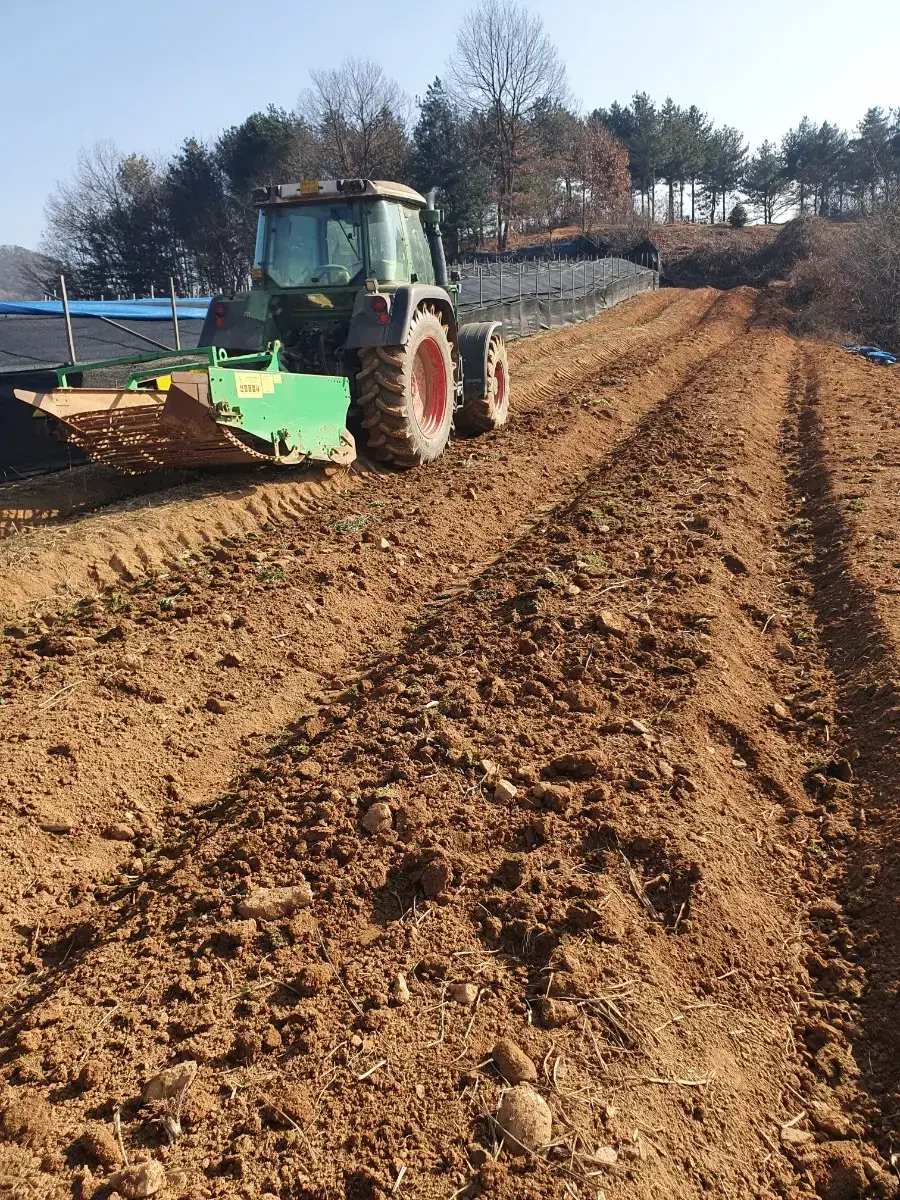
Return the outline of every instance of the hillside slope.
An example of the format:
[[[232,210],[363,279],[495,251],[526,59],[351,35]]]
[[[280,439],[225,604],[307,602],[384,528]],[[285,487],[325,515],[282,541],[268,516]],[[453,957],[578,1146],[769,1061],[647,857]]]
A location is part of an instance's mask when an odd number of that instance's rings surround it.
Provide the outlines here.
[[[32,274],[50,262],[44,256],[20,246],[14,245],[0,245],[0,300],[25,299],[41,299],[41,288],[32,280]]]

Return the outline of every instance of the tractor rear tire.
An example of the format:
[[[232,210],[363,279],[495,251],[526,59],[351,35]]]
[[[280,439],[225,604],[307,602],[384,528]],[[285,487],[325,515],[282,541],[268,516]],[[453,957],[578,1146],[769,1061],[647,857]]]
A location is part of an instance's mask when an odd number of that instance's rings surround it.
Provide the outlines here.
[[[404,468],[435,460],[443,453],[451,432],[455,397],[453,356],[448,330],[437,311],[429,307],[421,307],[413,317],[405,346],[372,347],[359,350],[361,368],[356,377],[369,455],[377,459]]]
[[[462,431],[472,433],[484,433],[501,427],[506,423],[509,413],[509,372],[505,341],[500,334],[496,333],[491,337],[488,349],[486,385],[484,395],[466,400],[457,418],[457,425]]]

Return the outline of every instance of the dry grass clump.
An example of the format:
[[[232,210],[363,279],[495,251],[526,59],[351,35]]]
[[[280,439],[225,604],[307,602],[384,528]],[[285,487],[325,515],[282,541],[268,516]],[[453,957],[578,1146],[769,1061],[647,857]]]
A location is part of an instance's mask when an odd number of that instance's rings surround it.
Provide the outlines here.
[[[900,201],[884,206],[874,215],[850,226],[839,227],[842,236],[816,239],[805,259],[797,264],[790,277],[795,305],[799,306],[798,323],[800,328],[824,336],[839,334],[896,351],[900,350]]]

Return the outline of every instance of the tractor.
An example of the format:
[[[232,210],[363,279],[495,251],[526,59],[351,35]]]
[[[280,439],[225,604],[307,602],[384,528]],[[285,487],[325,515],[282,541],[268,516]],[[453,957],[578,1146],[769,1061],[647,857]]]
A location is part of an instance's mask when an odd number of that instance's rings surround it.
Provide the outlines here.
[[[282,184],[257,189],[258,231],[249,289],[212,297],[197,351],[75,366],[58,371],[58,389],[44,394],[18,392],[19,397],[61,422],[66,434],[92,456],[128,472],[260,460],[285,465],[313,461],[347,464],[354,458],[359,437],[370,457],[402,469],[439,458],[454,427],[473,434],[498,428],[509,412],[509,379],[506,349],[499,322],[459,324],[459,282],[448,273],[433,192],[428,199],[401,183],[339,178]],[[123,366],[133,367],[123,385],[90,387],[85,380]]]

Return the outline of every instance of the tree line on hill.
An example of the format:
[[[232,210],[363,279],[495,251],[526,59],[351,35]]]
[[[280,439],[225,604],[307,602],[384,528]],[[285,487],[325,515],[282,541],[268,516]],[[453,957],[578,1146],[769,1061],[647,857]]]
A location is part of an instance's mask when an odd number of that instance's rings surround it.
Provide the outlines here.
[[[878,107],[869,108],[851,135],[826,120],[819,125],[804,117],[796,128],[788,130],[778,145],[767,140],[751,155],[740,131],[728,125],[717,127],[695,105],[684,109],[668,99],[658,108],[646,93],[636,93],[630,105],[596,110],[595,114],[629,151],[629,168],[642,216],[654,221],[660,215],[656,203],[658,186],[662,184],[666,197],[665,216],[670,222],[687,216],[694,221],[699,211],[710,220],[716,219],[719,203],[724,222],[728,197],[740,192],[758,217],[768,224],[791,209],[822,216],[866,215],[900,186],[900,110],[889,113]],[[687,208],[684,189],[690,189]]]
[[[166,287],[170,275],[182,294],[242,287],[252,262],[256,217],[251,192],[259,185],[303,178],[352,177],[398,179],[423,190],[438,187],[449,251],[491,239],[503,250],[513,232],[535,233],[575,225],[586,232],[611,221],[725,220],[729,199],[740,193],[759,218],[770,222],[794,207],[824,216],[866,213],[900,186],[900,114],[871,108],[851,136],[829,123],[803,121],[776,145],[767,141],[751,155],[740,130],[715,124],[694,105],[683,109],[668,98],[660,107],[640,92],[627,104],[580,113],[568,100],[564,65],[538,17],[513,0],[488,0],[464,17],[445,78],[436,78],[413,108],[400,88],[375,62],[350,58],[337,67],[314,70],[294,112],[271,106],[205,142],[190,137],[163,163],[101,143],[82,153],[75,174],[48,200],[44,250],[68,277],[72,295],[143,294]]]

